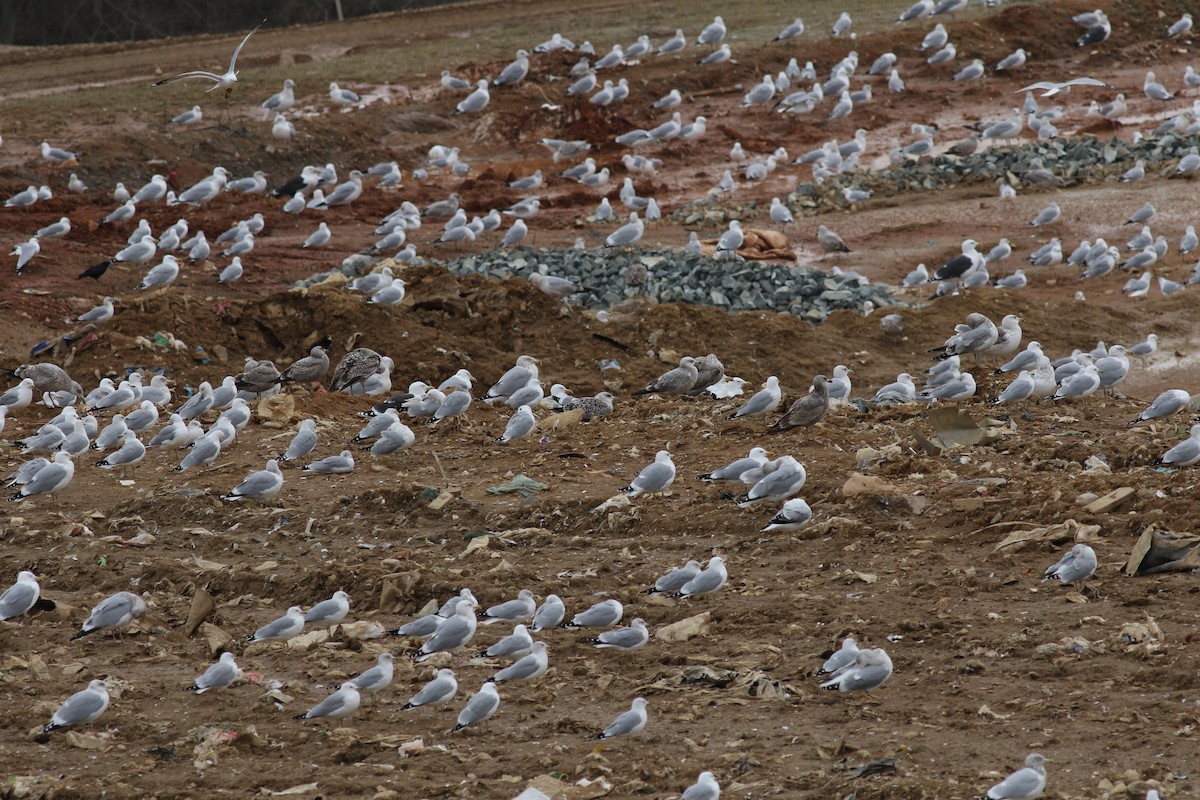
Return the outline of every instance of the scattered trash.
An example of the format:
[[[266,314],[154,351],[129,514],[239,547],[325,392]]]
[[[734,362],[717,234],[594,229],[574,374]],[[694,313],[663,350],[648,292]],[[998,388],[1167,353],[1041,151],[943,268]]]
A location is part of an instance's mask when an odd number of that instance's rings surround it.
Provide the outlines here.
[[[528,497],[538,491],[549,488],[548,484],[536,481],[523,474],[518,474],[507,483],[487,488],[486,493],[491,495],[519,493],[524,497]]]

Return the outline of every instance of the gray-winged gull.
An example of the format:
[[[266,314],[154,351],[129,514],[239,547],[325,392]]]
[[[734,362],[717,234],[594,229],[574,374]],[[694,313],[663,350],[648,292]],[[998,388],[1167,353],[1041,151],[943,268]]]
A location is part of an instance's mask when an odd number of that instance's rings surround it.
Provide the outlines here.
[[[647,723],[648,718],[646,708],[646,702],[644,698],[639,697],[634,699],[629,710],[622,713],[607,727],[600,733],[590,738],[593,739],[606,739],[621,736],[637,734],[643,730]]]

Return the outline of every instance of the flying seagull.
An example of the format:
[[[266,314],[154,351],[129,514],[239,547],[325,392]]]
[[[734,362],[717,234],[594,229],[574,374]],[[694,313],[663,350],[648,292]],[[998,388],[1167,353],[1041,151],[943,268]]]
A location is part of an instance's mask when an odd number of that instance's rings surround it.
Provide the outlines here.
[[[195,78],[213,81],[214,85],[206,91],[210,92],[218,88],[224,88],[227,94],[231,91],[233,86],[237,81],[236,62],[242,49],[250,37],[260,28],[261,24],[249,32],[235,50],[229,64],[228,70],[221,75],[202,70],[195,70],[182,73],[175,76],[158,81],[153,85],[158,86],[180,80]]]
[[[1094,86],[1111,88],[1111,86],[1099,80],[1088,77],[1080,77],[1061,82],[1043,81],[1037,82],[1017,90],[1015,93],[1021,93],[1031,91],[1041,91],[1041,97],[1053,96],[1064,90],[1068,90],[1073,86]]]

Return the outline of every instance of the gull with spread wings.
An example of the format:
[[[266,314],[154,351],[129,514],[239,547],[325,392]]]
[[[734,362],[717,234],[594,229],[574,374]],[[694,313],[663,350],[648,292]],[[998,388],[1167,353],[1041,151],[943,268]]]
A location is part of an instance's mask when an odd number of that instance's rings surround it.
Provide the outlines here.
[[[221,88],[225,89],[227,96],[232,90],[233,86],[237,81],[236,63],[241,51],[250,37],[261,27],[261,23],[256,28],[250,31],[237,47],[230,61],[228,70],[223,74],[219,75],[214,73],[202,70],[195,70],[186,72],[158,81],[153,85],[158,86],[181,80],[196,78],[212,81],[213,85],[208,92]]]

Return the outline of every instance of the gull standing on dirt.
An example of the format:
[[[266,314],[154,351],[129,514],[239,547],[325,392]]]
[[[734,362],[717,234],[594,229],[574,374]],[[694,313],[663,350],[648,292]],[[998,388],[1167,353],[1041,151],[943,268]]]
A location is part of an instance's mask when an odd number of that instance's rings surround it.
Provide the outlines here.
[[[493,86],[517,85],[528,75],[530,64],[527,50],[521,49],[517,51],[515,60],[507,65],[492,82]]]
[[[316,423],[314,419],[305,419],[301,423],[298,431],[290,443],[285,453],[278,457],[280,461],[288,461],[300,458],[311,453],[317,444]]]
[[[646,702],[644,698],[638,697],[633,700],[630,710],[623,712],[606,728],[601,733],[589,738],[596,739],[605,739],[636,734],[642,731],[646,725],[648,718],[646,708]]]
[[[331,82],[329,86],[329,94],[333,103],[346,109],[361,101],[360,95],[350,90],[340,87],[337,82]]]
[[[0,596],[0,621],[20,616],[32,609],[40,597],[40,586],[34,573],[26,570],[18,573],[17,581]]]
[[[394,658],[392,652],[382,652],[377,658],[376,664],[340,686],[339,688],[351,686],[368,695],[374,695],[386,688],[391,684],[394,674],[393,664]]]
[[[725,585],[728,579],[728,574],[723,558],[719,556],[713,556],[709,561],[705,569],[679,588],[676,596],[683,598],[713,594]]]
[[[772,471],[767,472],[750,487],[744,500],[738,503],[739,507],[748,507],[759,502],[781,502],[791,497],[804,486],[807,476],[804,466],[792,456],[782,456],[774,462],[769,462],[773,467]],[[764,464],[763,470],[768,466]]]
[[[246,637],[246,641],[253,642],[287,641],[302,633],[305,624],[303,610],[298,606],[291,606],[284,615],[261,627],[252,634]]]
[[[499,440],[503,445],[515,439],[523,438],[531,434],[537,423],[529,404],[521,404],[514,415],[508,421],[504,431]]]
[[[461,78],[452,75],[450,70],[446,69],[441,71],[441,77],[440,81],[442,88],[448,91],[464,91],[470,89],[473,84]]]
[[[1191,31],[1193,27],[1193,16],[1189,13],[1184,13],[1181,18],[1172,24],[1169,28],[1166,35],[1168,39],[1185,34]]]
[[[849,253],[851,252],[840,235],[829,229],[824,225],[820,225],[817,234],[818,243],[820,244],[825,255],[832,253]]]
[[[344,391],[367,380],[377,373],[382,362],[382,355],[368,348],[357,348],[345,354],[336,367],[327,391]]]
[[[295,83],[293,79],[289,78],[284,81],[281,91],[271,96],[260,105],[266,112],[265,118],[270,118],[272,114],[276,114],[288,110],[293,106],[295,101],[294,92]]]
[[[480,79],[477,83],[477,88],[463,100],[457,104],[454,114],[475,113],[483,110],[490,103],[490,95],[488,89],[488,81],[485,79]]]
[[[69,453],[60,450],[54,454],[52,462],[40,469],[28,482],[21,486],[20,490],[9,496],[9,501],[19,501],[37,494],[54,494],[67,486],[71,481],[74,475],[74,464]]]
[[[32,237],[26,242],[15,244],[10,254],[18,256],[16,271],[19,276],[25,267],[40,251],[40,245],[37,237]]]
[[[5,391],[0,397],[0,406],[13,411],[26,409],[33,401],[35,382],[33,378],[25,377],[17,385]]]
[[[457,692],[458,685],[454,670],[446,668],[438,670],[435,678],[428,683],[400,709],[407,710],[423,706],[434,706],[443,704],[453,699]]]
[[[1171,389],[1162,393],[1134,420],[1129,425],[1133,426],[1145,421],[1165,417],[1184,409],[1191,403],[1191,396],[1186,390],[1178,389]]]
[[[1097,557],[1093,548],[1086,544],[1080,543],[1075,545],[1057,562],[1046,569],[1042,580],[1057,580],[1064,584],[1069,584],[1084,581],[1094,573],[1097,567]]]
[[[250,473],[244,480],[228,493],[220,496],[222,500],[232,501],[247,498],[261,500],[268,498],[276,494],[283,487],[284,479],[275,459],[271,459],[266,462],[265,469]]]
[[[811,391],[794,402],[787,412],[767,429],[771,432],[781,432],[797,427],[807,427],[818,423],[827,413],[830,403],[828,388],[825,377],[817,374],[814,378]]]
[[[484,624],[489,625],[498,622],[521,622],[529,618],[533,615],[536,608],[533,592],[529,589],[521,589],[518,593],[518,598],[490,607],[480,614]]]
[[[114,629],[124,627],[141,618],[146,614],[147,606],[141,597],[130,592],[119,592],[106,598],[93,608],[91,614],[71,640],[75,641],[97,631]]]
[[[629,652],[642,648],[649,640],[649,632],[643,618],[635,618],[629,627],[616,629],[603,632],[596,637],[582,640],[587,643],[593,644],[598,648],[609,648]]]
[[[485,682],[479,691],[471,697],[458,716],[455,727],[449,732],[454,733],[468,726],[488,719],[496,712],[500,704],[500,698],[495,684],[491,682]]]
[[[63,217],[56,222],[46,226],[38,230],[35,235],[36,239],[60,238],[66,235],[70,232],[72,227],[69,218]]]
[[[1027,57],[1026,51],[1022,48],[1019,48],[996,64],[996,71],[1000,71],[1017,69],[1021,67],[1026,63]]]
[[[846,637],[839,648],[824,662],[821,668],[816,671],[815,675],[836,674],[853,665],[859,649],[855,640],[851,637]]]
[[[1153,462],[1156,465],[1171,465],[1179,467],[1190,466],[1200,461],[1200,425],[1193,425],[1190,429],[1189,437],[1178,443]]]
[[[778,197],[773,197],[770,209],[770,217],[772,221],[778,224],[790,224],[794,222],[794,218],[787,206],[783,205]]]
[[[106,681],[97,679],[90,682],[86,689],[72,695],[55,711],[50,722],[42,730],[43,734],[59,729],[92,722],[102,715],[108,707],[110,702]]]
[[[301,245],[304,248],[308,248],[321,247],[327,244],[331,239],[332,234],[325,222],[320,222],[317,230],[310,234]]]
[[[684,566],[676,568],[657,579],[652,587],[645,592],[648,594],[671,594],[677,592],[701,572],[701,564],[695,560],[690,560]]]
[[[308,719],[323,718],[340,719],[345,717],[357,710],[361,702],[361,697],[358,687],[352,683],[344,683],[339,689],[316,705],[304,714],[297,715],[294,719]]]
[[[200,105],[194,105],[191,109],[176,116],[171,121],[173,124],[188,125],[199,122],[204,116]]]
[[[507,398],[538,377],[537,359],[528,355],[521,355],[516,360],[515,365],[505,372],[501,377],[488,391],[486,395],[487,398]]]
[[[514,628],[512,633],[504,637],[483,651],[479,656],[490,658],[498,657],[509,658],[519,658],[529,653],[533,645],[533,640],[525,624],[517,624]]]
[[[76,154],[61,148],[54,147],[43,141],[40,145],[41,154],[43,159],[54,162],[60,162],[76,160]]]
[[[767,460],[767,451],[760,447],[753,447],[747,457],[737,459],[724,467],[699,476],[700,480],[707,482],[721,481],[739,482],[743,474],[750,470],[761,467]]]
[[[565,606],[560,597],[554,594],[549,594],[545,599],[534,615],[530,630],[536,632],[556,627],[561,624],[565,616]]]
[[[799,498],[794,498],[787,501],[780,510],[760,532],[764,532],[773,530],[792,531],[799,529],[812,520],[812,511],[807,502]]]
[[[327,457],[302,467],[301,472],[307,472],[325,474],[344,474],[354,471],[354,460],[351,451],[343,450],[340,454]]]
[[[1174,95],[1167,90],[1162,84],[1157,81],[1154,71],[1148,71],[1144,79],[1143,92],[1149,99],[1161,102],[1165,102],[1174,98]]]
[[[703,29],[696,41],[696,45],[718,45],[725,37],[727,32],[725,24],[721,16],[715,16],[713,21]]]
[[[982,800],[1031,800],[1041,795],[1046,785],[1047,780],[1044,757],[1036,752],[1027,756],[1024,763],[1024,767],[1011,774],[1001,782],[991,787]]]
[[[495,683],[512,680],[523,681],[533,680],[544,674],[548,667],[548,661],[547,646],[545,642],[534,642],[531,648],[531,652],[507,667],[499,671],[493,676],[486,680],[490,683]]]
[[[610,599],[595,604],[584,611],[575,615],[569,623],[565,623],[563,627],[569,628],[580,627],[609,627],[618,623],[623,615],[624,607],[618,600]]]
[[[325,626],[332,626],[344,619],[350,610],[350,599],[348,594],[344,591],[339,590],[334,593],[331,598],[317,603],[305,613],[303,619],[306,624],[315,624]]]
[[[860,690],[868,692],[879,687],[891,676],[893,669],[892,661],[886,652],[881,648],[858,650],[855,656],[854,663],[821,684],[821,688],[843,692]]]
[[[211,92],[218,88],[224,89],[227,94],[231,91],[238,78],[238,74],[236,70],[236,61],[242,49],[250,37],[259,29],[260,25],[251,30],[236,48],[230,61],[228,70],[223,74],[219,75],[201,70],[195,70],[186,72],[158,81],[153,85],[158,86],[181,80],[197,78],[212,81],[214,85],[206,91]]]
[[[209,690],[227,688],[242,677],[242,671],[235,662],[234,653],[224,651],[217,663],[212,665],[202,674],[196,678],[189,690],[202,695]]]
[[[308,355],[294,362],[279,374],[275,382],[281,384],[290,382],[309,383],[322,381],[329,368],[329,359],[325,347],[316,344],[310,350]]]
[[[700,773],[696,782],[686,789],[678,800],[719,800],[721,792],[720,786],[712,772],[705,771]]]
[[[455,608],[454,614],[443,621],[432,635],[413,656],[416,661],[424,661],[435,653],[456,650],[469,643],[474,636],[477,628],[475,609],[468,603],[459,603]]]
[[[781,402],[782,396],[778,378],[772,375],[768,377],[763,389],[758,392],[732,414],[727,419],[733,419],[769,413],[775,410]]]
[[[636,397],[643,394],[662,394],[673,395],[684,394],[692,390],[695,386],[698,375],[695,358],[686,355],[679,361],[679,366],[664,373],[641,389],[634,393]]]
[[[676,477],[676,468],[667,450],[661,450],[656,453],[655,461],[641,470],[631,484],[621,490],[626,496],[631,498],[643,493],[665,493],[670,487]]]
[[[105,469],[125,468],[130,467],[142,461],[146,453],[146,449],[137,436],[134,430],[130,429],[125,431],[121,438],[121,447],[105,458],[96,462],[96,466]]]

